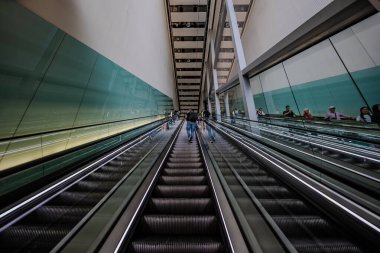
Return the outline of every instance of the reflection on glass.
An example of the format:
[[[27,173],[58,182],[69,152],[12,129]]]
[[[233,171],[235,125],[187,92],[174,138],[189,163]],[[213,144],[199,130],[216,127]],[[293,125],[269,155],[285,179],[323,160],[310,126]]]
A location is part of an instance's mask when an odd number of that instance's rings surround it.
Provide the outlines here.
[[[154,121],[161,118],[166,113],[172,108],[172,99],[152,87],[140,79],[77,40],[61,31],[51,24],[12,1],[0,1],[0,10],[0,82],[0,171],[36,159],[122,132]],[[69,130],[73,128],[94,125],[103,123],[105,125]],[[130,121],[124,120],[146,117],[146,118]],[[24,135],[32,136],[24,138],[19,137]],[[114,121],[123,121],[118,123]]]

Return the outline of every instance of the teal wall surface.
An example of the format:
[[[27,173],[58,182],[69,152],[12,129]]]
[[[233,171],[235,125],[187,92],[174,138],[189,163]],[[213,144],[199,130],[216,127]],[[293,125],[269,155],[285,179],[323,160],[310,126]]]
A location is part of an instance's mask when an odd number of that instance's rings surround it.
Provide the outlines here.
[[[286,105],[290,105],[295,113],[299,115],[303,113],[303,108],[309,108],[314,116],[323,116],[327,113],[329,106],[334,105],[337,109],[337,111],[348,116],[357,116],[359,113],[359,108],[367,104],[372,105],[380,102],[380,67],[376,67],[351,73],[364,97],[366,101],[360,96],[358,90],[353,84],[352,80],[348,74],[340,75],[293,86],[270,91],[253,95],[256,108],[263,108],[265,112],[272,114],[281,114]],[[299,112],[297,109],[299,106]]]
[[[101,139],[106,138],[163,118],[173,107],[172,99],[113,62],[13,1],[3,0],[0,4],[0,164],[0,171],[59,152]]]
[[[22,135],[86,125],[134,118],[159,114],[163,114],[172,108],[172,99],[152,87],[140,79],[98,53],[34,14],[12,1],[0,1],[0,8],[0,134],[0,138]]]

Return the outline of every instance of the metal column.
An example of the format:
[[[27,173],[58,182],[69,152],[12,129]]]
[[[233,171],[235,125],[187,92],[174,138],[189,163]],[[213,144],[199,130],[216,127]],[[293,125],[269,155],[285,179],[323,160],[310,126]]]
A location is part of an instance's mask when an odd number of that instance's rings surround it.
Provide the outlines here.
[[[243,98],[245,112],[248,119],[257,121],[257,117],[256,110],[251,89],[250,84],[248,78],[243,76],[242,71],[246,66],[244,51],[242,45],[235,12],[232,0],[225,0],[227,12],[227,16],[229,17],[230,29],[231,29],[232,39],[234,46],[235,53],[235,57],[237,60],[238,72],[239,80]]]
[[[217,75],[217,71],[215,67],[214,66],[216,56],[215,55],[215,49],[214,45],[215,39],[214,41],[214,37],[211,33],[210,49],[211,57],[211,67],[210,71],[212,72],[214,88],[215,105],[216,111],[217,121],[221,121],[221,117],[220,104],[219,97],[217,93],[215,92],[217,91],[219,87]]]
[[[228,92],[226,92],[228,91],[224,92],[224,102],[226,114],[226,117],[230,117],[229,101],[228,100]]]
[[[207,91],[207,107],[209,112],[212,113],[212,109],[210,99],[210,81],[208,68],[206,65],[205,69],[206,67],[206,75]]]

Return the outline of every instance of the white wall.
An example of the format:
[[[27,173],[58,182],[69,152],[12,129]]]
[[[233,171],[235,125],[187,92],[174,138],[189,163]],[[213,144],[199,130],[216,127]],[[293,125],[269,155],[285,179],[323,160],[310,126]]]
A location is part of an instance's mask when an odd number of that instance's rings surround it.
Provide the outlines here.
[[[242,37],[242,42],[245,54],[247,64],[251,63],[268,50],[317,13],[334,0],[255,0],[249,15]]]
[[[349,71],[352,72],[377,66],[380,66],[380,12],[351,27],[331,37],[331,40]]]
[[[172,98],[177,102],[173,64],[165,2],[154,0],[63,0],[19,0],[18,2],[77,39],[124,68],[160,91]]]

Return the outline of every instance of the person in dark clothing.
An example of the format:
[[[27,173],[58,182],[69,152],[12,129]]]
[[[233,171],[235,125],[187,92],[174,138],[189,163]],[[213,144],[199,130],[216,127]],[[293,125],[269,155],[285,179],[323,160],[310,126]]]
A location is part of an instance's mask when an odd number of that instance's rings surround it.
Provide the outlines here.
[[[190,118],[191,110],[189,110],[186,114],[186,126],[187,136],[189,140],[191,135],[190,129],[190,127],[189,118]]]
[[[283,111],[283,116],[286,117],[295,117],[295,114],[294,113],[291,109],[289,105],[286,105],[285,111]]]
[[[372,121],[373,123],[377,123],[380,127],[380,104],[376,104],[372,106],[372,113],[373,111],[372,117]]]
[[[196,122],[198,118],[197,112],[196,114],[194,111],[195,110],[190,110],[187,114],[186,118],[187,122],[187,133],[190,144],[194,138],[195,133],[196,129]]]
[[[206,128],[208,132],[208,137],[211,143],[213,143],[215,141],[215,137],[214,136],[213,131],[209,124],[206,124]],[[203,116],[202,114],[204,120],[207,121],[209,120],[211,114],[210,113],[207,109],[203,112]]]

